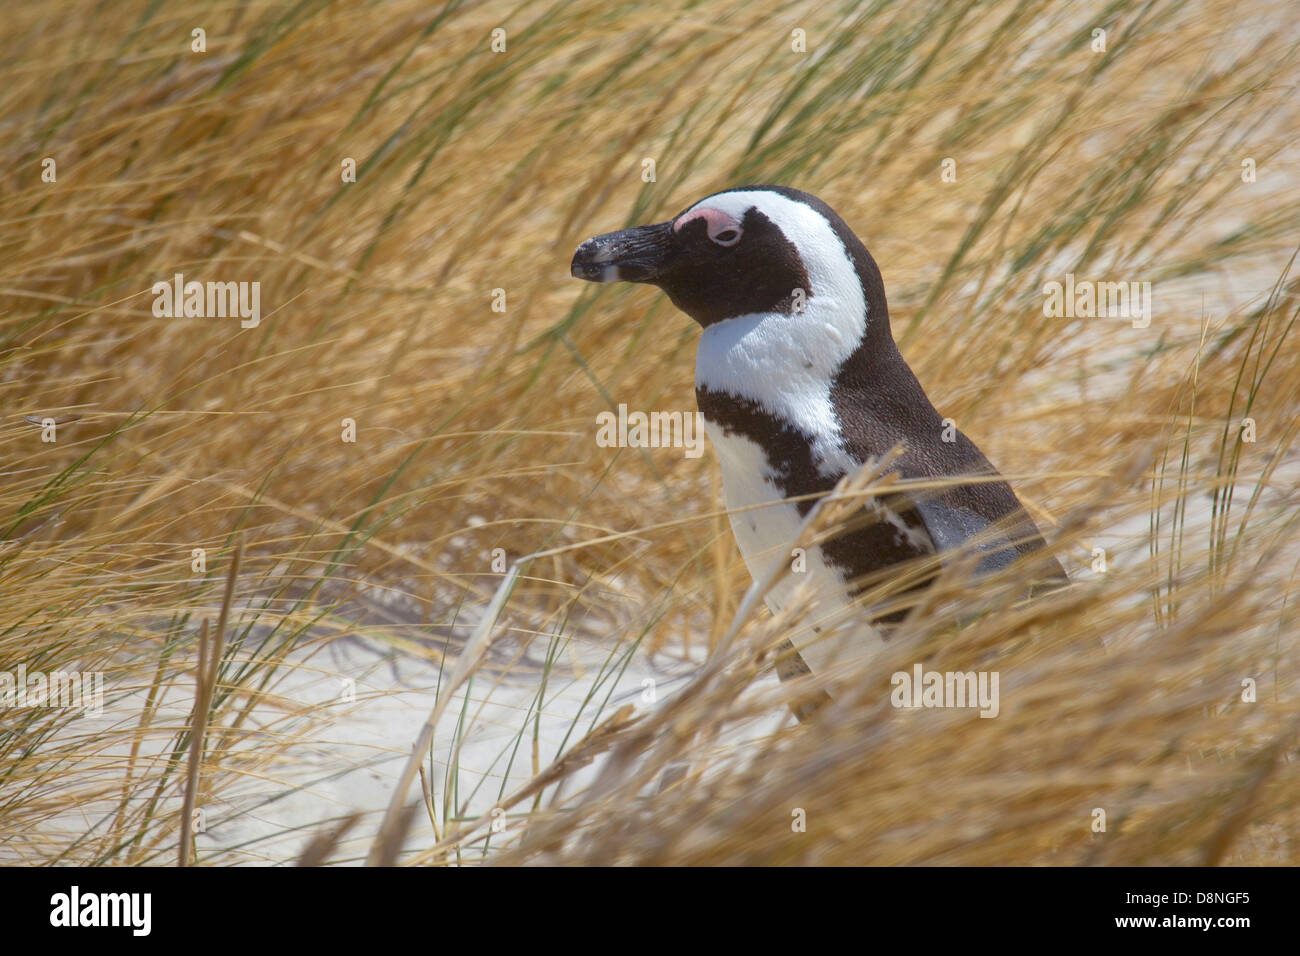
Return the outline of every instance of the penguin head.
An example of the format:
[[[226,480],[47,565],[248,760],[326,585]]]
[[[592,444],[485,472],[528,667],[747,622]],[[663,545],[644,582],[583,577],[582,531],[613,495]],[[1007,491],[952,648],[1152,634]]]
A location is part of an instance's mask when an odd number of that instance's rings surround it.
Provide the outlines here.
[[[571,272],[574,277],[596,282],[628,281],[655,285],[664,291],[676,306],[705,328],[732,318],[753,315],[787,315],[797,322],[814,303],[820,313],[832,307],[865,317],[868,296],[863,293],[868,281],[880,285],[879,274],[864,247],[838,216],[816,197],[787,187],[755,186],[723,191],[699,201],[670,220],[599,235],[580,244],[573,257]]]

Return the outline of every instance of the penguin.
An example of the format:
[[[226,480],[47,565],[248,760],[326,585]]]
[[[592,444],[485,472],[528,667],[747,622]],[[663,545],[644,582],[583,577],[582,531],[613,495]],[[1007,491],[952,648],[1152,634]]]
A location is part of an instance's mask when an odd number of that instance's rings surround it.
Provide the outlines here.
[[[906,479],[939,479],[947,484],[929,492],[872,498],[840,534],[805,553],[806,573],[785,575],[764,597],[771,611],[779,612],[805,580],[813,589],[812,624],[778,658],[777,671],[784,681],[876,654],[908,607],[862,612],[858,595],[906,568],[929,564],[929,575],[913,573],[912,592],[930,583],[945,554],[964,548],[975,555],[978,574],[1001,570],[1045,547],[1042,535],[1016,496],[973,442],[939,415],[893,340],[882,275],[864,244],[824,201],[794,188],[763,185],[733,188],[708,196],[667,221],[594,236],[581,243],[572,258],[571,276],[593,282],[630,282],[654,285],[702,328],[696,359],[696,395],[705,430],[721,464],[724,496],[735,540],[752,576],[759,581],[777,560],[790,560],[790,548],[811,508],[843,478],[902,449],[886,468]],[[1031,592],[1067,581],[1060,563],[1045,553],[1023,563]],[[820,698],[795,707],[802,720],[820,705]]]

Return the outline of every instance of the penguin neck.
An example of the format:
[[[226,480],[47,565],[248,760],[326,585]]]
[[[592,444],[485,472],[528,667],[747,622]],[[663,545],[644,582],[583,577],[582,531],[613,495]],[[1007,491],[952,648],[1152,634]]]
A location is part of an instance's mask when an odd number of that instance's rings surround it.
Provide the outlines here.
[[[899,443],[910,451],[939,437],[942,431],[942,417],[934,407],[921,384],[901,354],[885,324],[882,332],[879,328],[868,335],[837,371],[829,395],[846,450],[855,460],[864,461],[886,454]]]
[[[883,296],[867,294],[856,302],[812,297],[802,315],[771,312],[742,315],[705,327],[697,350],[696,389],[747,399],[794,424],[799,424],[798,408],[812,401],[829,400],[831,389],[856,393],[880,387],[900,387],[910,392],[914,381],[892,337]]]
[[[904,359],[893,338],[886,313],[882,321],[870,323],[858,345],[835,370],[833,391],[840,395],[864,396],[879,393],[883,396],[896,396],[905,401],[915,401],[917,392],[921,391],[921,386]]]
[[[696,373],[697,392],[726,395],[752,403],[767,413],[811,436],[833,429],[833,422],[828,418],[831,387],[838,370],[858,348],[865,332],[863,316],[846,310],[832,312],[826,304],[810,298],[806,314],[757,313],[736,317],[707,327],[702,334],[697,354]]]
[[[940,418],[894,342],[883,305],[879,304],[856,340],[809,351],[790,327],[800,317],[774,313],[741,317],[707,328],[700,342],[696,373],[697,401],[716,446],[718,431],[798,435],[809,445],[818,471],[833,476],[849,472],[900,443],[911,446],[919,435],[938,434]],[[821,323],[804,326],[827,334],[829,328]],[[769,423],[761,428],[754,424],[761,419]]]

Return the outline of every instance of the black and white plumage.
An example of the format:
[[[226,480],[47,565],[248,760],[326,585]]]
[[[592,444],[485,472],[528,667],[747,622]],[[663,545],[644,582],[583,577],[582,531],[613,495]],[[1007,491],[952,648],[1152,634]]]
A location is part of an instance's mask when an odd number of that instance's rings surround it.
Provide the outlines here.
[[[786,187],[756,186],[725,191],[705,198],[667,222],[601,235],[582,243],[572,260],[572,275],[592,281],[632,281],[656,285],[703,327],[696,364],[696,396],[722,467],[724,491],[735,537],[752,575],[760,577],[788,551],[814,500],[785,501],[830,491],[840,479],[901,445],[905,450],[890,466],[905,478],[986,477],[982,480],[948,487],[932,494],[872,501],[870,520],[859,523],[807,556],[807,574],[816,593],[816,618],[829,621],[851,617],[857,587],[895,565],[960,547],[978,535],[981,571],[999,568],[1044,545],[1038,530],[1014,494],[975,445],[959,432],[944,442],[944,424],[893,341],[881,273],[863,244],[834,211],[814,196]],[[867,633],[859,618],[855,626],[815,627],[797,649],[815,672],[874,652],[880,633]],[[788,574],[767,596],[769,606],[778,611],[804,576]],[[1041,578],[1065,579],[1059,564],[1050,558],[1035,570]]]

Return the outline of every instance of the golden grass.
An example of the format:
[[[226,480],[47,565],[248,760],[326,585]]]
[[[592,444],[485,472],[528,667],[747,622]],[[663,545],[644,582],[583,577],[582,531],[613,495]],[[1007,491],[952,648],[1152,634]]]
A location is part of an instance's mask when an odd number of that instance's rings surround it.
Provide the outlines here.
[[[291,655],[358,630],[342,610],[362,585],[387,590],[431,627],[485,607],[502,580],[489,555],[532,556],[487,641],[503,648],[577,628],[663,656],[723,647],[684,692],[586,733],[589,711],[561,754],[533,745],[534,783],[512,804],[508,862],[1160,864],[1297,862],[1296,571],[1300,558],[1294,442],[1300,404],[1295,227],[1296,59],[1290,6],[1271,2],[788,4],[766,13],[747,3],[267,4],[69,3],[8,10],[4,61],[0,383],[4,393],[0,669],[104,671],[110,720],[93,724],[52,708],[0,711],[0,853],[7,862],[145,863],[177,859],[193,714],[164,707],[174,693],[193,701],[200,621],[216,617],[238,535],[246,541],[196,785],[201,806],[252,779],[275,783],[297,755],[320,744],[320,713],[276,696]],[[737,612],[750,581],[727,531],[714,461],[673,452],[599,449],[593,416],[606,408],[692,409],[694,327],[653,290],[585,287],[567,277],[570,252],[585,235],[667,217],[709,191],[744,182],[784,182],[822,195],[857,230],[882,265],[899,345],[933,398],[1010,478],[1072,572],[1075,588],[1028,608],[957,577],[906,625],[930,670],[998,669],[1004,686],[1000,718],[891,708],[887,675],[914,662],[901,651],[857,678],[817,720],[739,747],[729,733],[784,699],[754,682],[771,668],[770,646],[799,621]],[[1065,274],[1154,284],[1152,325],[1043,316],[1041,287]],[[151,286],[180,272],[188,279],[261,282],[262,320],[155,318]],[[443,791],[428,797],[439,840],[405,848],[419,863],[477,859],[488,821]],[[599,754],[596,783],[549,800],[557,780]],[[395,813],[370,859],[395,859],[404,824]],[[69,418],[49,444],[24,416]],[[674,760],[690,768],[674,788],[653,787]],[[1089,49],[1095,26],[1109,29],[1106,54]],[[954,630],[952,605],[983,609]],[[1091,571],[1094,546],[1108,549],[1108,572]],[[207,30],[207,53],[189,51],[193,28]],[[202,864],[244,859],[234,851],[197,855]],[[490,51],[492,28],[507,29],[507,52]],[[791,51],[792,29],[806,29],[809,53]],[[957,182],[941,181],[942,159],[956,159]],[[44,157],[56,159],[57,182],[41,181]],[[1242,679],[1258,682],[1258,700],[1242,702]]]

